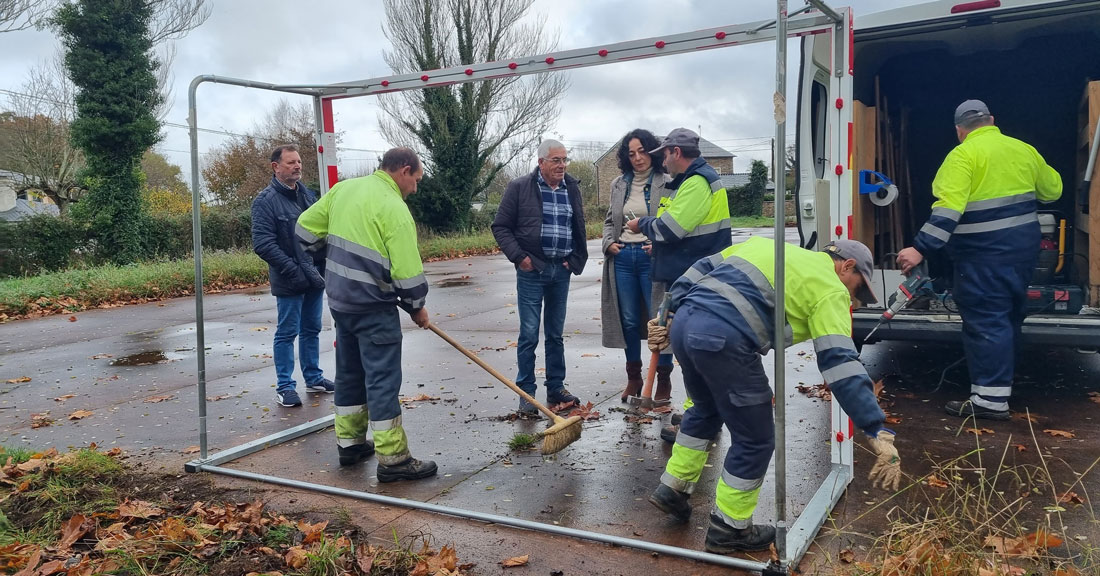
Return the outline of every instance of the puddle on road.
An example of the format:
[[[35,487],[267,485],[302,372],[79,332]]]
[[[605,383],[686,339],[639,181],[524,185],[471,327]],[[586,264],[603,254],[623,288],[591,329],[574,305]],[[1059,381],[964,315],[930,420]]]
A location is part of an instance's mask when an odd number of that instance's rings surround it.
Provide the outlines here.
[[[442,288],[465,286],[471,285],[473,282],[468,279],[445,279],[436,283],[436,286]]]
[[[148,366],[158,364],[163,364],[181,360],[182,356],[178,354],[167,354],[162,351],[145,351],[139,353],[117,358],[111,361],[109,365],[116,366]]]

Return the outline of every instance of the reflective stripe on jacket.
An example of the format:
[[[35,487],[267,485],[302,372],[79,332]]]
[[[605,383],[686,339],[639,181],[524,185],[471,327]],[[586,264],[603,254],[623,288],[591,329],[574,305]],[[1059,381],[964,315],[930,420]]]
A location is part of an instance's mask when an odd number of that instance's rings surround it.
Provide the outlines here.
[[[400,305],[409,312],[424,307],[428,287],[418,249],[415,223],[395,182],[386,172],[379,170],[370,175],[340,182],[299,217],[296,230],[299,240],[306,245],[307,250],[315,250],[327,244],[326,287],[331,309],[348,313],[364,313],[380,305]]]
[[[656,217],[644,216],[639,221],[640,230],[653,242],[654,264],[652,274],[653,280],[670,283],[678,278],[700,258],[716,253],[731,245],[730,219],[727,194],[716,171],[701,158],[695,158],[686,171],[665,185],[674,192],[666,198],[662,198]]]
[[[835,272],[833,261],[829,255],[787,244],[786,249],[785,309],[787,325],[783,348],[792,344],[812,339],[816,350],[818,367],[836,398],[858,426],[873,435],[880,429],[885,417],[874,396],[871,380],[860,360],[851,337],[850,294]],[[672,311],[688,303],[707,310],[720,317],[756,344],[761,354],[775,348],[774,325],[775,300],[774,281],[774,240],[754,236],[747,241],[696,262],[670,289]]]
[[[930,217],[914,238],[914,247],[925,255],[946,246],[953,258],[979,259],[1005,262],[1024,261],[1034,258],[1039,248],[1040,234],[1036,211],[1038,202],[1053,202],[1061,196],[1062,182],[1058,173],[1050,167],[1033,147],[1021,141],[1004,135],[994,126],[985,126],[975,130],[950,152],[937,172],[933,185],[933,193],[936,198]]]

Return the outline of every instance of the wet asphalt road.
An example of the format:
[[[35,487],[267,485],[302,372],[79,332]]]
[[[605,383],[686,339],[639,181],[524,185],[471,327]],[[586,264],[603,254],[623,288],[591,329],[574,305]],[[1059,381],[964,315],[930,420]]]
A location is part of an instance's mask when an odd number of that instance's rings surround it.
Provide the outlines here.
[[[619,395],[624,384],[622,352],[600,347],[599,301],[602,258],[594,258],[572,283],[566,327],[567,387],[602,414],[585,425],[582,439],[552,458],[508,449],[514,433],[538,431],[546,421],[510,420],[516,395],[429,331],[419,330],[405,319],[403,395],[439,398],[405,403],[404,420],[414,456],[439,463],[439,477],[419,482],[379,485],[374,477],[375,459],[351,468],[338,468],[331,429],[237,460],[233,468],[701,550],[714,487],[729,439],[719,438],[692,501],[696,511],[687,526],[663,518],[646,500],[671,452],[658,436],[663,421],[628,423]],[[198,442],[194,300],[177,300],[82,313],[0,324],[0,443],[24,447],[118,446],[148,466],[176,472],[192,455],[185,453]],[[862,355],[873,377],[885,379],[885,399],[907,474],[919,479],[938,463],[982,447],[989,457],[1030,469],[1039,467],[1038,454],[1046,454],[1052,490],[1086,493],[1098,486],[1095,470],[1081,476],[1097,458],[1100,403],[1090,402],[1088,392],[1098,392],[1099,357],[1062,350],[1033,350],[1023,355],[1013,409],[1035,414],[1034,435],[1024,417],[1001,423],[980,422],[981,437],[965,431],[973,425],[943,414],[942,403],[966,395],[965,366],[942,371],[962,355],[958,348],[893,344],[867,346]],[[263,289],[207,296],[205,311],[209,445],[215,452],[331,413],[331,396],[306,393],[299,383],[305,406],[287,409],[274,404],[274,371],[269,351],[275,326],[274,299]],[[531,573],[635,574],[639,572],[717,574],[728,570],[690,561],[431,514],[275,488],[270,494],[274,503],[311,510],[345,507],[355,522],[383,541],[416,531],[430,533],[438,545],[455,542],[461,561],[477,561],[483,574],[500,570],[493,564],[509,556],[531,554]],[[509,377],[514,377],[516,332],[515,275],[510,263],[498,255],[427,264],[431,290],[427,303],[433,322]],[[810,345],[787,349],[788,514],[797,516],[828,470],[829,404],[796,391],[795,385],[821,383]],[[870,544],[865,535],[880,534],[895,503],[917,509],[927,504],[927,489],[920,485],[891,500],[862,478],[872,463],[861,439],[856,445],[857,477],[802,567],[809,573],[830,563],[839,549]],[[1100,542],[1096,521],[1087,504],[1062,514],[1066,534]],[[770,470],[761,493],[756,521],[774,522],[774,479]],[[322,366],[330,377],[333,365],[332,330],[322,332]],[[684,399],[678,371],[674,375],[674,406]],[[33,429],[33,414],[46,414],[54,424]],[[1057,438],[1042,429],[1071,431],[1075,438]],[[80,420],[67,419],[79,409],[93,412]]]

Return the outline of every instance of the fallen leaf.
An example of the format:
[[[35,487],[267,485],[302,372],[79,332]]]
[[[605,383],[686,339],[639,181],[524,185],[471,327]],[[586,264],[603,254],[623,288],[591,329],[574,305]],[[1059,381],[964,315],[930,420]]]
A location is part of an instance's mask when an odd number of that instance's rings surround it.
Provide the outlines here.
[[[259,327],[255,327],[251,328],[251,331],[258,331],[256,332],[268,331],[269,328],[265,326],[261,326]]]
[[[1059,504],[1083,504],[1082,498],[1074,492],[1067,492],[1059,496],[1058,501]]]
[[[1027,447],[1025,445],[1021,444],[1014,444],[1013,447],[1015,447],[1018,451],[1019,452],[1025,452],[1027,451]]]
[[[673,409],[671,405],[667,404],[655,407],[650,412],[657,414],[661,414],[672,413]]]
[[[529,560],[529,555],[520,556],[508,558],[499,563],[504,568],[511,567],[516,567],[523,566],[527,564]]]
[[[1044,429],[1043,432],[1055,437],[1070,438],[1076,438],[1074,433],[1056,429]]]
[[[941,488],[948,488],[949,484],[935,475],[929,475],[927,478],[927,482],[930,487]]]
[[[67,550],[87,533],[95,527],[95,519],[88,518],[81,514],[76,514],[61,525],[61,537],[58,543],[59,550]]]
[[[891,424],[897,424],[901,423],[902,419],[898,417],[894,416],[890,416],[886,417],[885,422]]]
[[[70,414],[68,417],[69,420],[77,420],[85,418],[94,414],[94,412],[88,410],[80,409]]]
[[[167,395],[155,396],[149,397],[144,399],[143,402],[148,403],[157,403],[161,402],[175,398],[175,394],[171,394]]]
[[[568,413],[566,417],[571,418],[575,416],[580,416],[583,421],[596,420],[600,418],[600,413],[592,408],[595,406],[590,402],[589,402],[584,405],[575,408]]]
[[[839,559],[843,562],[848,564],[853,563],[854,559],[854,552],[850,549],[846,548],[839,553]]]
[[[6,380],[6,383],[11,384],[30,382],[32,378],[25,376],[16,378]]]
[[[1095,403],[1100,404],[1100,392],[1096,392],[1094,391],[1088,393],[1089,400]]]
[[[30,415],[32,416],[31,425],[32,429],[35,429],[47,426],[49,426],[54,423],[54,420],[48,416],[48,413],[38,413]]]
[[[1052,576],[1081,576],[1081,575],[1077,568],[1071,565],[1066,565],[1066,566],[1056,569],[1052,572]]]
[[[995,433],[993,430],[986,428],[969,428],[965,431],[980,436],[987,434],[991,435]]]
[[[439,401],[440,397],[436,396],[432,396],[425,394],[421,394],[415,397],[400,397],[400,402],[403,403],[421,402],[434,401]]]
[[[199,453],[201,450],[200,446],[193,445],[188,447],[183,450],[183,454],[192,454]]]
[[[289,549],[285,555],[284,559],[289,567],[296,569],[304,567],[309,562],[309,554],[300,546],[294,546]]]
[[[94,360],[98,359],[106,359],[113,358],[113,354],[103,353],[99,353],[89,358]]]
[[[1040,419],[1034,413],[1017,412],[1012,414],[1012,417],[1016,419],[1029,421],[1033,423],[1038,424]]]
[[[75,397],[75,395],[73,394],[67,394],[62,396],[54,398],[53,400],[60,402],[62,402],[68,399]]]
[[[70,322],[75,322],[78,320],[76,316],[74,315],[73,315],[68,318],[69,323]]]
[[[873,388],[874,394],[876,398],[880,398],[882,393],[884,389],[884,379],[880,379],[873,382]]]
[[[218,401],[230,398],[233,396],[229,394],[223,394],[217,396],[211,397],[207,396],[207,401]]]
[[[119,517],[126,518],[141,518],[146,519],[158,516],[163,514],[163,510],[151,503],[140,500],[133,500],[127,499],[119,504],[118,511]]]

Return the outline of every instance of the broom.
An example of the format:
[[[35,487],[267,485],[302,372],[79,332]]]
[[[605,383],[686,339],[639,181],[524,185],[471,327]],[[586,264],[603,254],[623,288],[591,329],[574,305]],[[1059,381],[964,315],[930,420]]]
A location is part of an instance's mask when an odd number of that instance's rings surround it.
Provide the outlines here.
[[[580,416],[574,416],[567,419],[557,415],[535,399],[463,346],[439,328],[433,324],[429,324],[429,329],[438,335],[467,357],[496,378],[552,420],[553,424],[539,434],[543,439],[541,454],[546,455],[557,453],[572,443],[580,439],[582,430],[582,420]]]

